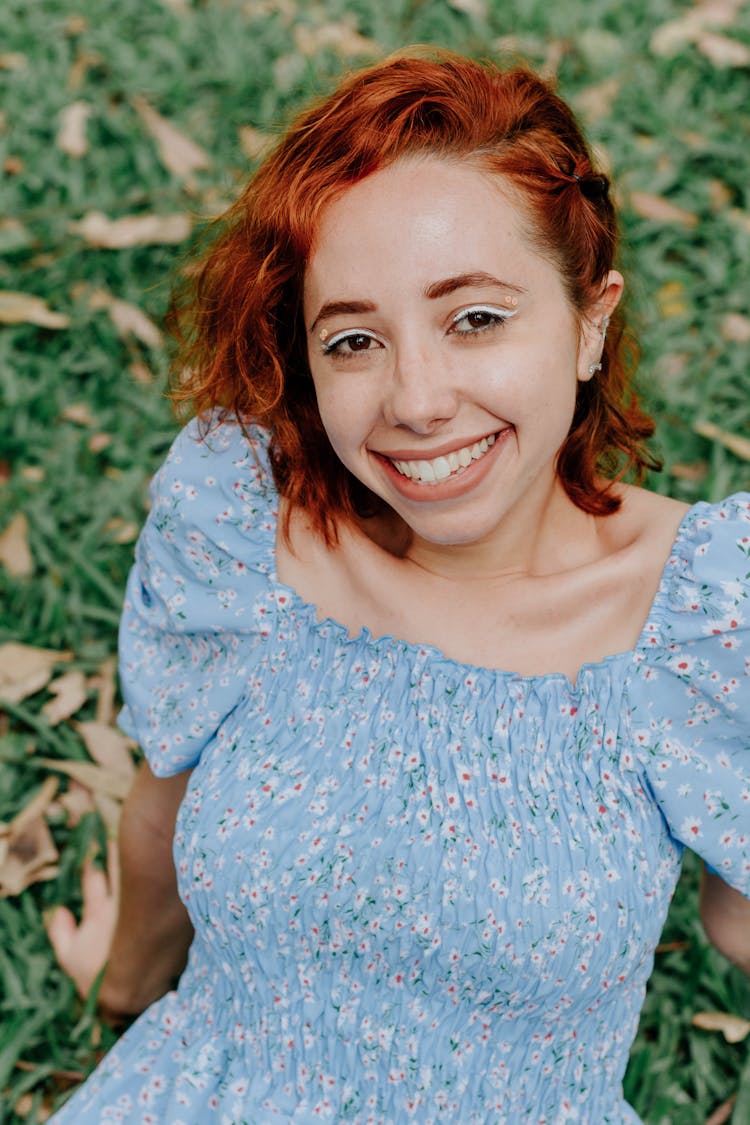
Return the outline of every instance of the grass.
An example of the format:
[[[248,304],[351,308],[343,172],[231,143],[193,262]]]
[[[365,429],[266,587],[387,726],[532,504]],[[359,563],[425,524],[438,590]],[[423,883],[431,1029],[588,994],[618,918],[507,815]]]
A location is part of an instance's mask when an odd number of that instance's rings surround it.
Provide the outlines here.
[[[59,331],[22,323],[0,329],[0,531],[18,511],[26,515],[35,569],[30,578],[13,578],[0,565],[0,638],[69,651],[88,682],[88,699],[75,718],[94,718],[98,697],[93,676],[115,649],[117,620],[136,527],[144,518],[147,482],[176,430],[163,392],[167,359],[165,347],[120,333],[93,295],[100,290],[137,305],[159,324],[172,281],[187,259],[188,244],[108,250],[88,246],[71,227],[92,209],[113,217],[146,212],[188,214],[196,230],[231,197],[252,167],[238,140],[242,125],[273,134],[309,93],[324,89],[343,64],[332,43],[344,27],[357,30],[383,52],[416,41],[447,44],[476,55],[521,55],[538,68],[556,66],[561,92],[578,106],[605,165],[612,168],[622,203],[631,312],[643,339],[642,387],[659,420],[658,445],[667,469],[649,484],[684,500],[715,499],[750,483],[747,461],[695,429],[707,421],[736,436],[750,437],[750,367],[745,327],[750,229],[749,69],[717,66],[695,44],[683,43],[671,57],[650,48],[655,29],[686,14],[688,5],[667,0],[569,0],[562,4],[508,0],[377,0],[353,2],[121,0],[105,9],[93,0],[4,0],[0,132],[0,288],[36,294],[70,319]],[[57,877],[0,901],[0,1123],[38,1121],[113,1041],[54,963],[43,928],[42,911],[58,901],[78,907],[81,858],[104,831],[95,812],[71,828],[62,810],[52,810],[50,827],[61,857]],[[750,1071],[746,1047],[690,1027],[693,1012],[714,1007],[750,1016],[750,987],[706,944],[696,918],[697,864],[688,862],[664,934],[673,951],[659,952],[627,1078],[626,1093],[648,1125],[702,1125],[716,1108],[736,1094],[735,1125],[750,1120]],[[48,695],[43,689],[0,718],[0,820],[9,821],[48,774],[34,756],[85,759],[81,737],[68,721],[52,729],[40,711]],[[132,102],[141,96],[211,154],[212,166],[186,180],[168,173]],[[78,159],[61,153],[56,143],[60,112],[76,99],[89,103],[88,152]],[[639,191],[661,196],[696,219],[657,222],[634,204]],[[746,6],[723,33],[750,45],[750,11]]]

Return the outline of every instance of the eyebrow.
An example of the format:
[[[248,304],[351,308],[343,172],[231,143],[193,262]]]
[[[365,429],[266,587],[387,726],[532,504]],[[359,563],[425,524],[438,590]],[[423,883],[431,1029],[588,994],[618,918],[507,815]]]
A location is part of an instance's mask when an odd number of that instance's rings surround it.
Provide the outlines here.
[[[424,288],[424,296],[431,300],[440,299],[462,288],[479,287],[497,287],[506,289],[514,293],[523,294],[527,290],[517,285],[503,281],[484,271],[476,271],[461,274],[431,283]],[[322,320],[341,315],[354,315],[377,312],[377,305],[371,301],[363,300],[347,301],[338,300],[324,303],[309,330],[311,334]]]

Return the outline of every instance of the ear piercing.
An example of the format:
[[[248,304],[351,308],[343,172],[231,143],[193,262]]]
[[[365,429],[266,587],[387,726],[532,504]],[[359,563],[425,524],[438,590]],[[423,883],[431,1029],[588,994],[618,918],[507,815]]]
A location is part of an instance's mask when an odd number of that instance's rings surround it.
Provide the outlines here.
[[[610,317],[607,315],[605,315],[602,320],[600,325],[602,338],[604,339],[610,322]]]
[[[597,362],[597,363],[589,365],[588,370],[588,374],[591,376],[602,370],[602,362]]]

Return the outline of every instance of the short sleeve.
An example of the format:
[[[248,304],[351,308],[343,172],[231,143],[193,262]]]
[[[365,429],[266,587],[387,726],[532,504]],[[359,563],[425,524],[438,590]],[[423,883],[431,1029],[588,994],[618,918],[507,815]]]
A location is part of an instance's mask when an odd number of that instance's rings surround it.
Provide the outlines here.
[[[275,528],[275,495],[268,466],[265,433],[255,428],[246,434],[237,424],[194,420],[179,434],[151,485],[151,510],[136,547],[136,559],[128,580],[119,636],[120,676],[124,705],[118,720],[123,730],[140,744],[152,769],[161,777],[195,766],[202,751],[241,698],[257,656],[262,631],[255,608],[272,565]]]
[[[722,878],[750,898],[750,494],[741,493],[715,505],[700,503],[690,510],[680,530],[662,581],[661,593],[644,636],[634,675],[628,689],[631,736],[649,784],[673,837],[699,854]]]

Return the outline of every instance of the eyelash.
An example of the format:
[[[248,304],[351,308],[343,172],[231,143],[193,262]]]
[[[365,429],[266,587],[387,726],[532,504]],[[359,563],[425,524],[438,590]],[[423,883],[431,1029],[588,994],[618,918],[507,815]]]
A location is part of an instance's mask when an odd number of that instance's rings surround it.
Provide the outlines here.
[[[491,306],[478,305],[462,310],[452,319],[449,331],[454,335],[463,338],[474,337],[495,330],[516,315],[517,309],[510,310],[502,309]],[[355,338],[367,339],[383,346],[377,336],[367,332],[355,330],[341,332],[321,346],[322,355],[345,361],[358,354],[363,354],[372,349],[368,347],[360,352],[339,350],[341,345]],[[461,330],[456,327],[464,320],[477,312],[490,316],[490,322],[481,326]]]

